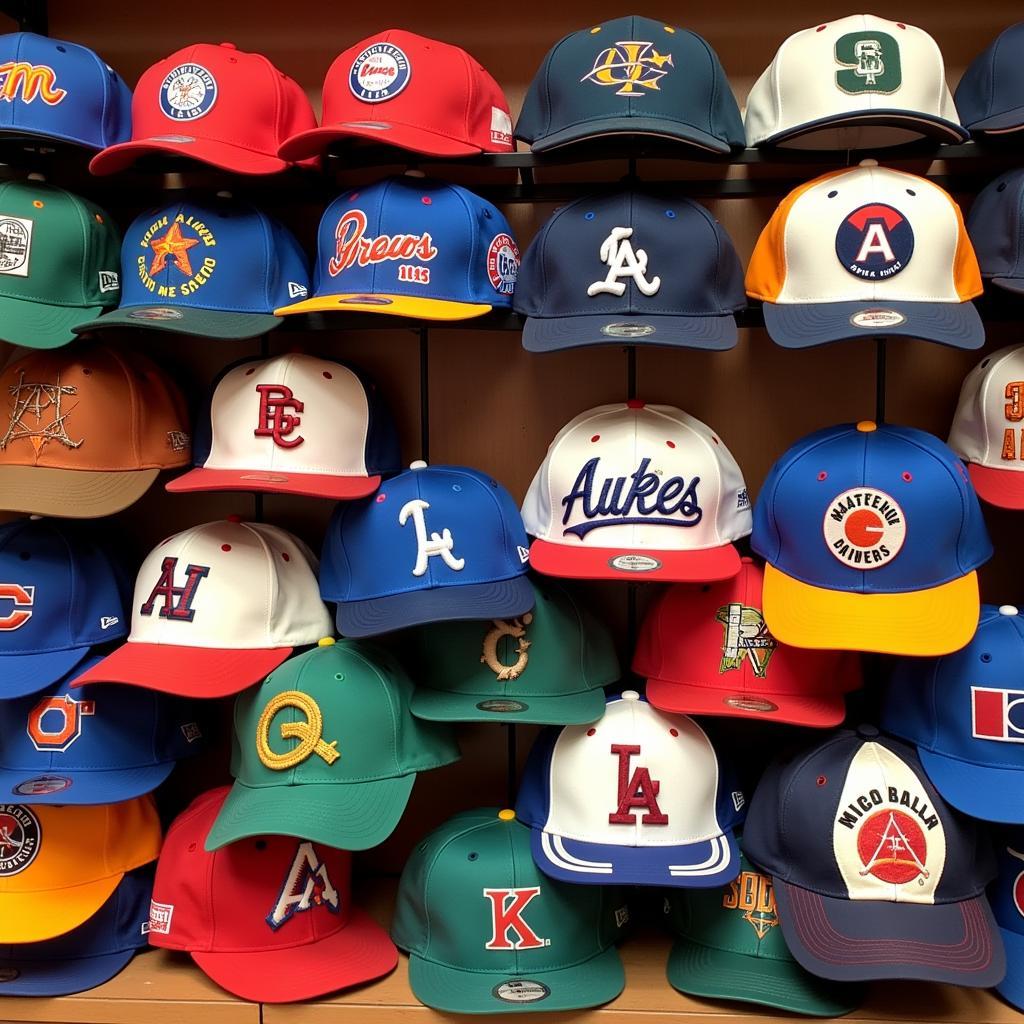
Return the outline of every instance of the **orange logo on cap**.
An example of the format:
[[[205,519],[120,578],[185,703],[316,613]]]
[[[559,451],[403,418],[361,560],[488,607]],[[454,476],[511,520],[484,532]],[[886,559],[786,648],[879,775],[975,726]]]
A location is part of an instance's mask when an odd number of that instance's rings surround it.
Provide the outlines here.
[[[64,398],[77,395],[77,387],[61,385],[58,373],[55,383],[25,383],[23,369],[19,374],[18,382],[9,386],[8,390],[13,399],[8,426],[0,441],[0,450],[4,450],[15,441],[26,439],[30,442],[37,456],[49,441],[54,441],[70,449],[76,449],[83,443],[82,439],[72,440],[67,431],[67,421],[75,406],[65,409]]]
[[[26,62],[7,61],[0,65],[0,76],[2,80],[0,87],[0,101],[13,102],[20,97],[27,104],[39,97],[50,106],[59,104],[67,95],[67,91],[56,86],[56,74],[53,68],[46,65],[33,65]]]
[[[79,701],[67,695],[61,697],[48,697],[41,700],[28,715],[27,732],[35,748],[42,752],[65,752],[81,735],[83,716],[93,716],[95,712],[95,702],[91,700]]]
[[[3,607],[3,601],[11,601],[13,605],[10,611],[0,617],[0,631],[12,631],[21,627],[32,617],[35,587],[9,583],[0,583],[0,607]]]

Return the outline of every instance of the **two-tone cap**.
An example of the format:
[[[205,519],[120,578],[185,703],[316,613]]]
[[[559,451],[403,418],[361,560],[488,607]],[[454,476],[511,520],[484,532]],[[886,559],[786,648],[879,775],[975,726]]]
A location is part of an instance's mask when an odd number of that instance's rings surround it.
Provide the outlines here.
[[[316,156],[333,143],[359,140],[381,143],[428,155],[454,157],[511,151],[513,147],[511,118],[508,103],[498,83],[470,54],[456,46],[399,29],[392,29],[364,38],[341,53],[330,66],[323,85],[321,126],[302,131],[283,142],[278,154],[289,161]]]
[[[634,400],[597,407],[577,415],[554,437],[523,501],[523,523],[534,539],[529,555],[534,569],[548,575],[589,579],[624,579],[699,582],[729,578],[739,573],[740,557],[732,543],[751,532],[750,501],[740,468],[720,438],[706,425],[677,408]]]
[[[1024,1009],[1024,828],[1002,830],[996,841],[998,873],[988,889],[988,898],[1004,945],[1007,963],[1006,976],[994,986],[996,991],[1017,1009]]]
[[[232,43],[211,44],[201,43],[184,47],[148,68],[137,82],[132,99],[132,129],[131,140],[107,147],[90,161],[91,173],[102,175],[124,170],[146,157],[179,157],[197,161],[228,171],[246,174],[272,174],[292,166],[277,155],[281,144],[293,134],[316,126],[315,114],[303,89],[262,55],[241,51]]]
[[[327,207],[320,222],[312,295],[274,310],[278,316],[313,312],[354,311],[445,321],[478,317],[496,308],[510,309],[521,256],[507,220],[494,205],[459,186],[422,178],[394,177],[342,194]]]
[[[592,724],[545,729],[530,751],[515,810],[520,820],[531,826],[533,856],[544,874],[564,881],[590,885],[623,884],[711,887],[732,880],[739,871],[738,852],[732,830],[743,819],[744,794],[732,783],[706,733],[693,719],[657,710],[633,690],[609,698],[603,718]]]
[[[571,143],[610,136],[655,136],[719,155],[744,146],[744,131],[739,109],[720,61],[708,42],[694,32],[640,16],[626,16],[576,31],[561,39],[547,54],[530,84],[515,131],[515,137],[530,144],[534,152],[542,152]]]
[[[622,889],[568,885],[540,874],[530,854],[530,832],[511,811],[487,808],[459,813],[428,835],[413,851],[402,873],[391,931],[394,942],[409,953],[409,982],[415,996],[426,1005],[445,1012],[484,1014],[574,1010],[600,1005],[617,997],[625,986],[624,970],[615,944],[630,917]]]
[[[943,57],[934,39],[921,28],[859,13],[805,29],[788,37],[748,94],[745,111],[746,137],[750,146],[773,145],[805,149],[848,151],[892,146],[927,137],[946,143],[962,142],[968,139],[946,82]]]
[[[955,91],[955,103],[963,124],[975,138],[997,137],[1020,131],[1024,125],[1024,22],[1019,22],[1004,29],[966,68]]]
[[[619,663],[610,631],[568,590],[551,581],[533,580],[534,602],[531,610],[515,618],[438,623],[421,626],[396,637],[396,648],[407,665],[414,667],[417,685],[410,704],[414,716],[435,721],[488,721],[562,725],[594,722],[603,715],[605,703],[604,687],[620,679]]]
[[[342,635],[364,637],[425,623],[486,617],[511,619],[530,611],[535,595],[526,574],[530,555],[520,514],[508,492],[493,478],[464,466],[429,466],[418,460],[406,471],[390,479],[371,497],[338,506],[327,529],[322,556],[321,592],[324,600],[337,603],[337,626]]]
[[[0,804],[0,944],[33,943],[65,934],[91,918],[111,896],[127,872],[155,860],[160,850],[161,832],[156,806],[149,795],[132,800],[96,806],[53,806]]]
[[[309,279],[307,258],[293,235],[283,225],[248,204],[222,199],[210,205],[184,201],[139,215],[127,230],[121,250],[122,299],[117,309],[75,327],[76,333],[123,327],[184,333],[219,339],[245,339],[268,332],[283,321],[274,314],[275,307],[308,295]]]
[[[973,987],[989,987],[1002,980],[1005,970],[1003,947],[984,894],[996,870],[989,838],[974,821],[949,807],[929,781],[912,746],[881,735],[872,725],[841,731],[816,746],[773,763],[762,778],[753,797],[744,830],[744,847],[748,857],[772,878],[784,936],[795,959],[814,975],[839,982],[897,978],[939,981]]]
[[[546,222],[525,252],[514,296],[514,309],[527,317],[523,330],[523,346],[530,351],[552,351],[589,345],[634,344],[676,346],[718,350],[734,347],[737,337],[734,312],[746,306],[740,261],[726,232],[705,208],[687,199],[656,197],[632,191],[608,196],[584,198],[561,208]],[[685,264],[679,260],[679,252],[687,253]]]
[[[162,471],[189,464],[190,440],[185,400],[173,381],[147,357],[131,349],[116,350],[100,345],[78,345],[72,350],[32,353],[8,364],[0,374],[0,509],[74,518],[96,518],[119,512],[141,498]]]
[[[149,917],[149,940],[153,946],[187,952],[205,974],[227,991],[252,1002],[279,1003],[310,999],[387,974],[397,965],[397,951],[384,930],[367,913],[353,904],[351,881],[351,854],[307,839],[272,835],[246,839],[210,853],[204,848],[205,839],[229,791],[225,786],[198,795],[169,827],[157,868]]]
[[[355,642],[324,639],[319,646],[285,663],[256,688],[240,696],[235,705],[232,773],[236,781],[205,842],[210,850],[259,834],[292,835],[346,850],[366,850],[384,841],[398,824],[413,789],[417,773],[450,764],[460,757],[453,731],[448,726],[420,721],[408,709],[414,685],[392,656],[382,650]]]
[[[827,173],[795,189],[780,204],[759,237],[745,275],[747,295],[762,300],[766,328],[775,343],[788,348],[803,348],[851,338],[885,336],[915,337],[965,349],[979,348],[984,344],[985,328],[972,302],[983,290],[978,263],[958,205],[948,193],[927,179],[865,160],[858,167]]]
[[[762,601],[766,624],[777,639],[792,646],[926,656],[947,654],[966,645],[977,628],[980,602],[976,569],[993,555],[978,500],[962,462],[938,438],[913,428],[864,421],[820,430],[794,444],[773,466],[757,499],[751,545],[767,561]]]
[[[313,644],[331,631],[331,617],[318,592],[315,558],[301,541],[279,527],[232,518],[189,528],[159,543],[147,556],[138,573],[133,597],[131,630],[126,642],[75,680],[76,687],[95,682],[122,683],[189,697],[223,697],[252,686],[289,657],[295,648]]]
[[[1001,174],[982,189],[973,202],[966,222],[968,234],[975,251],[983,279],[1007,291],[1020,295],[1024,294],[1024,169],[1014,169]]]
[[[736,577],[699,587],[676,584],[664,591],[649,608],[641,627],[631,668],[638,675],[647,678],[646,697],[656,707],[672,713],[732,716],[826,728],[840,724],[845,716],[844,694],[861,685],[859,658],[848,652],[799,649],[778,642],[767,626],[762,606],[763,570],[746,556]]]

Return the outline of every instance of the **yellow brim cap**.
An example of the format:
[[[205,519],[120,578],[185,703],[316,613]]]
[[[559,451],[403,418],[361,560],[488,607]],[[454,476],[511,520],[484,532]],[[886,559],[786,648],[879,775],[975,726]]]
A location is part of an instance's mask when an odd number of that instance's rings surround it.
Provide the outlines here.
[[[463,320],[481,316],[491,311],[492,305],[480,303],[469,303],[415,296],[353,293],[349,294],[314,296],[294,304],[276,309],[273,313],[278,316],[318,312],[342,311],[347,312],[365,312],[441,321]]]
[[[42,941],[58,937],[80,926],[96,914],[113,893],[123,878],[123,872],[108,877],[74,886],[49,890],[0,893],[0,944],[18,944]]]

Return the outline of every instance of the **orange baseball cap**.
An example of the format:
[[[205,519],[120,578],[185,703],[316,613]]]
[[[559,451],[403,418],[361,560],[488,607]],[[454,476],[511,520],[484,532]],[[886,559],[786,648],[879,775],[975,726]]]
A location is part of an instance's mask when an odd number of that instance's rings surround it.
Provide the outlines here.
[[[0,943],[28,943],[50,939],[65,934],[91,918],[114,892],[126,872],[157,859],[161,843],[161,829],[153,797],[149,795],[109,805],[79,806],[18,805],[0,804]]]
[[[118,512],[140,499],[161,471],[190,463],[190,441],[184,400],[178,389],[156,365],[140,354],[93,344],[68,350],[38,351],[8,365],[0,375],[0,508],[11,511],[77,518],[94,518]]]

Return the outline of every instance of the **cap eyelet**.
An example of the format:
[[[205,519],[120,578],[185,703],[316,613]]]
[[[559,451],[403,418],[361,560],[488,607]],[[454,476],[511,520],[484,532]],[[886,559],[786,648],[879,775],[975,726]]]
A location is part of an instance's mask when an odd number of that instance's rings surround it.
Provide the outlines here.
[[[1003,192],[1007,187],[1007,183],[1004,181],[998,184],[996,188],[996,192]]]
[[[827,194],[827,198],[831,199],[837,197],[838,195],[838,191],[836,190],[832,190]]]
[[[221,550],[224,552],[231,552],[232,548],[231,544],[226,543],[221,545]]]
[[[670,728],[669,732],[671,736],[675,738],[679,736],[679,733],[677,729],[673,727],[674,728]]]
[[[66,47],[62,45],[58,45],[56,48],[58,52],[65,53],[67,52]]]
[[[674,449],[677,447],[675,442],[671,440],[666,440],[666,446],[670,448],[670,449]]]
[[[591,437],[591,443],[594,443],[600,440],[600,434],[596,434]]]
[[[323,371],[322,376],[327,380],[333,380],[333,374],[328,371]]]
[[[912,482],[913,478],[912,474],[908,471],[904,471],[901,475],[902,480],[907,483]]]
[[[265,839],[257,839],[254,843],[255,849],[259,851],[264,851],[267,847],[267,843]]]
[[[827,471],[820,471],[817,475],[817,479],[819,482],[823,481],[827,479],[828,475]]]
[[[336,681],[344,681],[345,677],[344,673],[336,673],[334,677]]]
[[[674,210],[668,209],[665,212],[665,216],[669,219],[676,219],[676,214]]]
[[[83,368],[82,372],[84,376],[88,376],[93,374],[91,373],[93,372],[91,368],[85,367],[87,368]]]
[[[432,201],[431,197],[427,196],[421,196],[421,203],[428,206],[432,205]]]
[[[288,552],[282,552],[282,557],[283,561],[288,562],[291,560],[290,556]]]
[[[980,660],[984,663],[989,664],[992,660],[992,655],[987,652],[980,654]]]
[[[588,221],[594,220],[596,215],[593,211],[589,211],[584,214],[584,219]]]
[[[186,850],[190,853],[195,852],[198,844],[195,842],[190,842]]]
[[[375,500],[377,504],[382,503],[386,500],[386,493],[378,493]]]
[[[596,728],[591,727],[587,732],[586,736],[592,736],[596,734]]]
[[[908,188],[905,190],[908,195],[912,197],[916,197],[917,193],[912,189]]]
[[[476,861],[479,856],[478,852],[474,851],[467,854],[467,860],[472,861]]]
[[[463,489],[461,485],[457,484],[453,484],[452,487],[452,491],[457,492],[461,492]]]
[[[44,208],[45,204],[42,200],[33,200],[33,208],[40,209]]]
[[[98,213],[93,215],[95,220],[98,224],[104,224],[104,218]]]
[[[826,785],[828,781],[826,775],[819,775],[816,780],[816,784],[818,787],[822,787]]]

